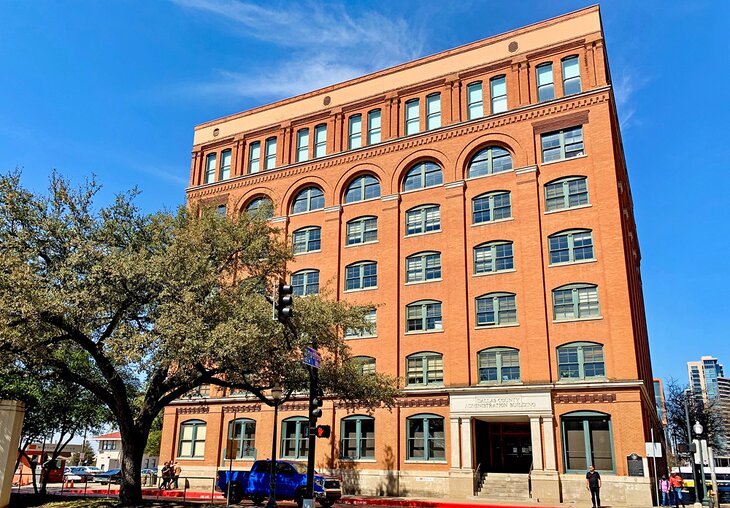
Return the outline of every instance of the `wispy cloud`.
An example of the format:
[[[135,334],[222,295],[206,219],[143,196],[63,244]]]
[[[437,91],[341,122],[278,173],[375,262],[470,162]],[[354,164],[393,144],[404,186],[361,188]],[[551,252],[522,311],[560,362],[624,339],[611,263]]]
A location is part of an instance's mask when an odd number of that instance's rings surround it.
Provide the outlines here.
[[[404,19],[387,16],[373,11],[351,12],[342,4],[318,3],[313,2],[258,5],[241,0],[172,0],[176,4],[185,9],[213,16],[217,25],[222,26],[243,39],[255,39],[281,50],[282,58],[262,64],[253,61],[245,74],[220,68],[214,81],[190,84],[184,88],[191,92],[206,95],[210,94],[262,98],[294,95],[339,82],[370,72],[416,58],[422,54],[425,40],[421,31],[407,23]]]
[[[651,78],[640,73],[628,69],[613,82],[614,94],[619,114],[620,125],[622,129],[627,128],[636,120],[637,104],[635,99],[637,92],[649,84]]]

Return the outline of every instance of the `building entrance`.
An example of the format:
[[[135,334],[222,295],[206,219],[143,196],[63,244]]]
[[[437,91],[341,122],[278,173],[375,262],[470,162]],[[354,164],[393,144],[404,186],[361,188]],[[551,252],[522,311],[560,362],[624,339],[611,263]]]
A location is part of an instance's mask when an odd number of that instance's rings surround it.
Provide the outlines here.
[[[488,422],[480,420],[475,420],[474,430],[475,436],[475,447],[476,463],[480,465],[483,472],[508,473],[517,473],[524,474],[529,473],[532,462],[532,446],[529,422]]]

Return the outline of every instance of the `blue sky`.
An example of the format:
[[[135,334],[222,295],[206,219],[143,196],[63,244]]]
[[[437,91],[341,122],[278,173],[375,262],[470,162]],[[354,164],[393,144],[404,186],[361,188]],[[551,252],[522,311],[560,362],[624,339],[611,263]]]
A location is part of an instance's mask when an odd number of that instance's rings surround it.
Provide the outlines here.
[[[53,168],[77,181],[94,172],[104,187],[102,199],[137,185],[142,192],[140,203],[148,211],[183,204],[195,124],[487,37],[592,4],[579,1],[366,1],[347,3],[297,2],[291,3],[199,0],[105,1],[0,0],[0,172],[23,167],[25,183],[40,192]],[[730,265],[720,258],[730,250],[730,230],[726,216],[730,202],[730,137],[727,130],[730,48],[726,35],[730,11],[728,2],[617,1],[602,4],[602,17],[620,115],[643,260],[642,272],[655,376],[686,379],[685,361],[707,354],[716,355],[730,367],[730,338],[724,318],[730,315],[727,295]]]

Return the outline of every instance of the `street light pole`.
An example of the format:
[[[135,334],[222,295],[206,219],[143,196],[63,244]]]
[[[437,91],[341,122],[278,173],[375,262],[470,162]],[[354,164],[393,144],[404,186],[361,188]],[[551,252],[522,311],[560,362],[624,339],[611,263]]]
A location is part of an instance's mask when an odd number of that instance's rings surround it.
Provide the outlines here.
[[[685,390],[684,395],[684,402],[685,416],[687,428],[687,437],[688,441],[687,445],[690,449],[689,456],[690,454],[690,464],[692,472],[695,488],[695,505],[701,506],[697,492],[697,486],[698,484],[694,459],[694,455],[691,450],[692,438],[692,431],[690,421],[688,405],[688,401],[690,394],[689,390]]]
[[[273,427],[272,448],[270,468],[269,497],[267,504],[267,508],[277,508],[275,489],[276,491],[276,456],[277,434],[278,412],[278,408],[282,395],[282,388],[278,383],[274,385],[271,391],[271,395],[274,402],[274,418]]]
[[[701,435],[703,431],[703,426],[699,422],[695,422],[693,430],[694,430],[697,436],[698,440],[699,455],[700,463],[700,468],[701,482],[700,480],[701,499],[704,500],[706,491],[705,481],[704,466],[704,461],[702,447],[702,442]]]

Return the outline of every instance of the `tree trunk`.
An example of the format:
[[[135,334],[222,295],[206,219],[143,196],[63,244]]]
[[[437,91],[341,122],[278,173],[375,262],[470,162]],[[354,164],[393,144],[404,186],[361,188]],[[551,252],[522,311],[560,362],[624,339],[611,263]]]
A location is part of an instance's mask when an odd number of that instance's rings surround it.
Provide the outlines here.
[[[141,429],[137,426],[128,422],[120,421],[120,427],[122,451],[121,480],[119,500],[121,506],[138,506],[142,504],[141,476],[141,466],[149,428]]]

